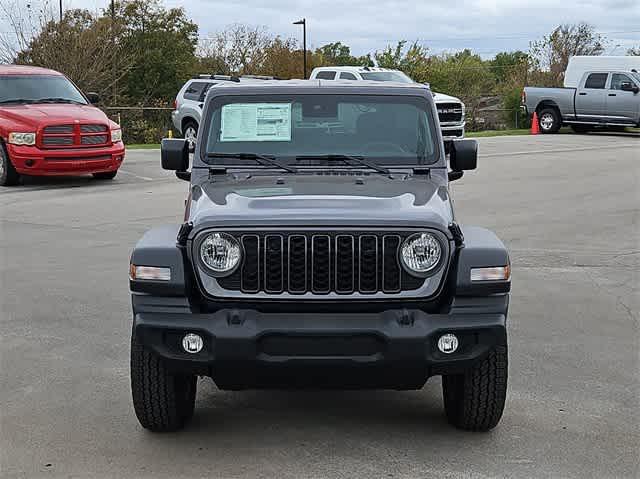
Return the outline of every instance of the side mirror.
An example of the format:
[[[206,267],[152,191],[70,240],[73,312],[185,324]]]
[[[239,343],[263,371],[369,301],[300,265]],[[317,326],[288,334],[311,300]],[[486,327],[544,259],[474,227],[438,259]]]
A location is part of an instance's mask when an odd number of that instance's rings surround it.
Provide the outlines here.
[[[175,139],[163,138],[161,144],[161,164],[163,169],[167,170],[176,171],[176,176],[182,179],[187,179],[185,173],[187,172],[189,165],[189,143],[184,139]]]
[[[91,104],[96,104],[100,103],[100,95],[94,92],[89,92],[85,94],[88,100]]]
[[[640,87],[639,87],[635,85],[630,82],[623,82],[620,87],[622,91],[626,91],[635,93],[636,94],[640,91]]]
[[[453,171],[475,170],[477,166],[478,146],[477,140],[471,139],[465,139],[463,140],[454,140],[451,145],[450,150],[450,166]]]

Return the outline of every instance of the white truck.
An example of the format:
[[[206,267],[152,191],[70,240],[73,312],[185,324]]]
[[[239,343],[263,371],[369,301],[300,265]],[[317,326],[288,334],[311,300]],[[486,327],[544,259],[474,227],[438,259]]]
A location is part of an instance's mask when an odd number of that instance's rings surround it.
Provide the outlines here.
[[[335,66],[333,67],[318,67],[313,69],[310,79],[327,80],[356,81],[390,81],[404,83],[416,83],[409,76],[398,70],[377,67],[359,66]],[[440,126],[447,151],[452,140],[464,138],[465,130],[465,105],[460,99],[440,93],[432,92],[438,113]]]

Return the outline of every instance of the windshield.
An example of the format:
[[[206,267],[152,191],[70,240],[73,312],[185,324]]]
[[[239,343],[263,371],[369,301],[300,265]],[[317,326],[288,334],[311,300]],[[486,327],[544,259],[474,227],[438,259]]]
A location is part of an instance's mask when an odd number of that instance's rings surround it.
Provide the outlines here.
[[[266,155],[291,164],[305,160],[302,164],[312,166],[329,162],[318,156],[343,155],[355,156],[382,165],[410,165],[434,163],[439,157],[437,130],[427,100],[421,97],[397,96],[325,95],[259,95],[222,97],[215,100],[205,125],[207,135],[203,158],[207,163],[247,164],[242,158],[223,158],[220,154],[255,154]]]
[[[83,96],[73,84],[65,76],[49,75],[7,75],[5,76],[0,76],[0,103],[4,102],[31,103],[53,99],[62,102],[72,102],[76,103],[87,104],[87,102]]]
[[[361,72],[360,74],[364,80],[379,81],[390,81],[404,83],[414,83],[413,80],[403,73],[401,72]]]

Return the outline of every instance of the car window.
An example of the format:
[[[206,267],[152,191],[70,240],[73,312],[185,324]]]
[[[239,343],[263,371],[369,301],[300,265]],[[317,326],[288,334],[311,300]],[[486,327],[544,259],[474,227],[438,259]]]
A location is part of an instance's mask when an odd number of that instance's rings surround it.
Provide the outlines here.
[[[362,72],[361,75],[364,80],[379,81],[390,81],[404,83],[413,83],[413,80],[403,73],[401,72]]]
[[[208,91],[215,83],[209,82],[211,83],[203,83],[203,87],[199,97],[199,101],[203,102],[205,98]]]
[[[191,82],[185,91],[184,96],[185,99],[193,100],[197,101],[199,100],[205,84],[204,82]]]
[[[62,99],[83,104],[88,103],[84,97],[78,90],[73,83],[63,76],[59,75],[9,75],[5,76],[0,76],[0,102],[9,102],[12,100],[22,100],[22,102],[34,102],[49,98],[53,98]]]
[[[403,96],[377,96],[346,94],[334,95],[294,94],[290,95],[255,95],[220,97],[215,100],[206,124],[207,138],[203,153],[253,153],[273,156],[288,162],[295,163],[297,157],[334,154],[360,156],[382,164],[399,165],[432,164],[439,158],[437,127],[427,100],[421,97]],[[208,159],[204,161],[237,163],[244,160]],[[309,160],[308,166],[315,166],[314,160]]]
[[[593,89],[604,89],[608,77],[608,73],[591,73],[587,78],[584,88]]]
[[[333,80],[335,79],[336,73],[335,71],[321,71],[316,75],[316,79]]]
[[[353,74],[349,72],[342,72],[340,75],[340,79],[347,80],[357,80],[357,77]]]
[[[613,90],[619,90],[623,89],[621,87],[623,83],[631,83],[633,84],[632,80],[628,76],[624,74],[614,73],[612,76],[610,89]]]

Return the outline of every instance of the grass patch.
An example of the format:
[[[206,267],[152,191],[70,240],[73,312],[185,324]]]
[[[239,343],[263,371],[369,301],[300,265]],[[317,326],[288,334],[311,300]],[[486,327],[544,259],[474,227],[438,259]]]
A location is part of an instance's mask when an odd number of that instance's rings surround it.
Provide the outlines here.
[[[529,135],[531,130],[527,129],[511,129],[509,130],[489,130],[483,131],[465,132],[465,136],[471,138],[493,137],[498,136],[506,136]]]
[[[160,149],[160,144],[126,144],[126,149],[131,150],[137,150],[156,149]]]

